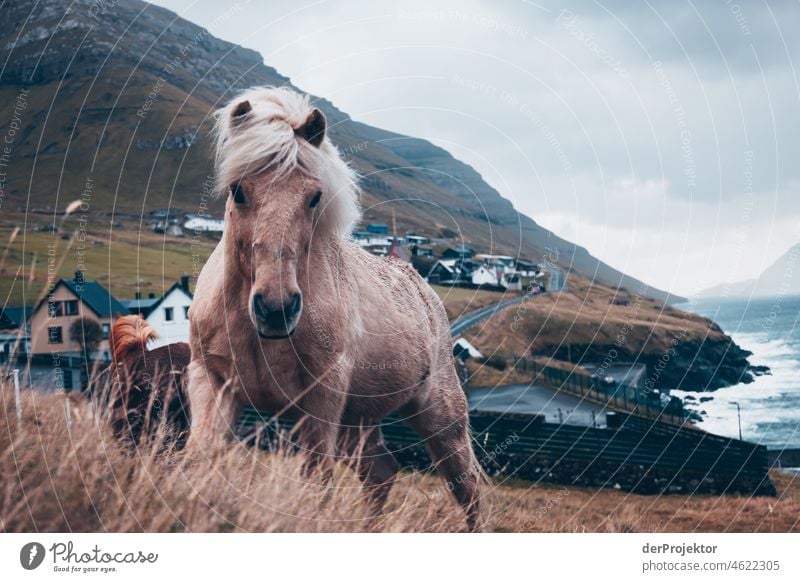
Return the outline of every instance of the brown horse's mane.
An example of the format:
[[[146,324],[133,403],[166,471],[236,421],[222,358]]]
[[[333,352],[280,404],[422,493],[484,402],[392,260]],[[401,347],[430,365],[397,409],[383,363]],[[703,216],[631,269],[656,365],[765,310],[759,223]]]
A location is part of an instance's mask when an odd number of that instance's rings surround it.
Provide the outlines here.
[[[113,325],[110,337],[114,361],[118,365],[122,365],[129,360],[132,351],[136,350],[140,352],[146,352],[149,341],[159,338],[157,332],[148,322],[138,315],[129,315],[118,318]]]

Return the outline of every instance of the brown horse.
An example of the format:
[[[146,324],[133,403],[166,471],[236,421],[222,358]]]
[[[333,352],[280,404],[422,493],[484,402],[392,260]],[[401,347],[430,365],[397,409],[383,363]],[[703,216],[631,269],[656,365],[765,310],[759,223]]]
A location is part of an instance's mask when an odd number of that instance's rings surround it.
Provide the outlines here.
[[[349,234],[360,217],[354,176],[326,135],[326,119],[304,96],[285,89],[257,88],[244,92],[217,113],[216,173],[218,191],[227,193],[224,235],[200,274],[190,316],[191,361],[188,388],[192,417],[190,444],[205,445],[232,437],[237,418],[245,405],[298,418],[297,443],[308,452],[308,469],[341,458],[350,459],[379,511],[387,497],[397,471],[397,463],[383,443],[379,422],[389,413],[398,413],[424,440],[436,466],[465,512],[471,530],[478,522],[480,469],[471,448],[466,401],[454,368],[448,319],[438,296],[409,265],[372,256],[349,240]]]
[[[109,396],[110,421],[115,436],[128,439],[133,445],[138,445],[143,438],[153,433],[163,424],[171,436],[177,437],[182,442],[189,427],[188,404],[184,395],[183,377],[190,360],[190,349],[187,343],[176,343],[149,350],[147,344],[158,337],[155,329],[139,315],[129,315],[118,318],[111,329],[110,339],[114,361],[114,375]]]

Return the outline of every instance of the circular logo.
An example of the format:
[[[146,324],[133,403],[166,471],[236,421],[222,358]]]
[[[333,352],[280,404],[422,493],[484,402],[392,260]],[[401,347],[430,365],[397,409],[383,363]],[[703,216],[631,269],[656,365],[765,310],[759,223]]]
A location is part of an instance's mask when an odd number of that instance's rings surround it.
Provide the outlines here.
[[[23,546],[20,552],[20,562],[23,568],[27,570],[33,570],[41,565],[45,557],[45,549],[43,545],[37,542],[30,542]]]

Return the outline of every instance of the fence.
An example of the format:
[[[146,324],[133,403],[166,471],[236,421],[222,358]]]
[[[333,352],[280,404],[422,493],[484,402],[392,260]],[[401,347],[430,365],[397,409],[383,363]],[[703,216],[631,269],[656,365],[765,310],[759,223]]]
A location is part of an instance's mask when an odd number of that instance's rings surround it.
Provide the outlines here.
[[[740,493],[750,495],[775,494],[768,476],[767,452],[765,447],[714,435],[686,427],[679,427],[622,413],[616,414],[613,427],[602,429],[547,423],[539,416],[477,412],[470,414],[474,450],[484,469],[491,475],[565,484],[598,487],[613,487],[644,494],[677,493]],[[383,422],[384,441],[403,466],[429,468],[430,460],[419,437],[399,419],[390,417]],[[273,419],[249,408],[242,417],[239,429],[251,435],[258,426],[259,444],[268,448],[285,439],[292,425],[289,421]]]

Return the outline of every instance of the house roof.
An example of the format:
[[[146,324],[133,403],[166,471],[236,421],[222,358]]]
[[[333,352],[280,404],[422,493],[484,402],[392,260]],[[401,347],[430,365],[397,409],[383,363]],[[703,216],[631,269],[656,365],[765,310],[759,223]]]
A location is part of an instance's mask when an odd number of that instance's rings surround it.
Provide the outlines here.
[[[155,303],[149,308],[149,314],[156,310],[162,302],[170,295],[177,290],[182,292],[186,294],[190,299],[194,299],[192,293],[188,291],[183,288],[180,282],[176,282],[165,292],[161,298],[157,299]]]
[[[0,329],[19,328],[25,324],[29,318],[32,310],[30,307],[22,306],[11,306],[0,309]]]
[[[53,291],[63,285],[69,289],[85,305],[99,317],[110,317],[120,314],[128,314],[128,309],[121,303],[106,289],[96,281],[92,280],[84,281],[79,285],[74,279],[61,279],[53,289]],[[37,311],[43,304],[47,302],[47,297],[44,297],[30,313]]]
[[[127,308],[123,305],[105,288],[96,281],[92,280],[77,284],[74,280],[62,279],[58,285],[64,285],[86,305],[100,317],[110,317],[117,314],[127,314]]]
[[[127,300],[120,301],[120,303],[127,307],[128,311],[131,313],[140,313],[144,315],[149,314],[155,304],[159,302],[160,298],[150,298]]]
[[[475,251],[470,247],[466,245],[462,245],[460,246],[447,248],[444,252],[453,252],[461,254],[474,254]]]
[[[454,343],[454,347],[457,352],[462,350],[467,352],[470,357],[477,358],[482,358],[483,354],[469,342],[465,338],[461,338]]]

